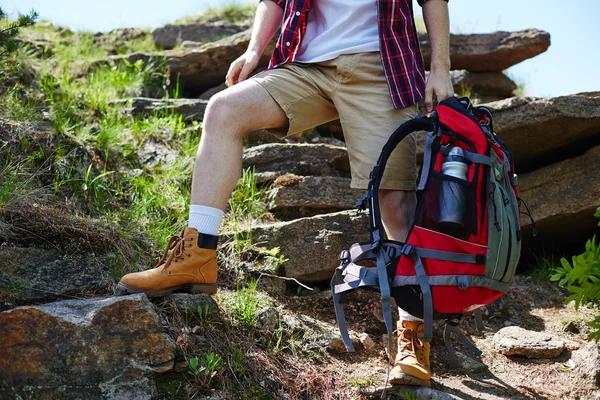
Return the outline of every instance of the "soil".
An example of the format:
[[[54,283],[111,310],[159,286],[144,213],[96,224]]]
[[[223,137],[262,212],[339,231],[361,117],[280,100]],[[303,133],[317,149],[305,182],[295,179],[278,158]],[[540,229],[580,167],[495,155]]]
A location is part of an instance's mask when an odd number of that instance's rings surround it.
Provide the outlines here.
[[[591,382],[587,382],[568,364],[571,352],[585,345],[587,332],[571,333],[564,328],[570,322],[593,320],[594,311],[585,307],[575,310],[573,304],[565,305],[566,292],[552,283],[535,281],[526,276],[517,276],[515,284],[505,296],[484,310],[484,332],[477,332],[473,316],[465,317],[460,326],[463,331],[483,353],[479,360],[488,367],[480,372],[468,372],[460,368],[450,368],[442,337],[443,327],[441,323],[434,327],[434,338],[431,344],[432,388],[465,399],[580,399],[597,398],[598,392]],[[332,355],[321,368],[328,371],[334,371],[347,377],[348,384],[355,387],[360,386],[363,393],[382,386],[387,366],[387,359],[384,346],[385,328],[381,314],[378,294],[363,291],[351,295],[345,306],[349,329],[368,333],[381,349],[374,354],[356,353]],[[567,349],[557,359],[532,359],[504,356],[493,349],[492,340],[495,333],[503,327],[516,325],[529,330],[546,332],[565,341]],[[279,298],[288,309],[334,324],[335,316],[330,296],[327,289],[310,295]],[[472,358],[478,359],[455,341],[453,347]],[[362,396],[356,391],[357,399]]]

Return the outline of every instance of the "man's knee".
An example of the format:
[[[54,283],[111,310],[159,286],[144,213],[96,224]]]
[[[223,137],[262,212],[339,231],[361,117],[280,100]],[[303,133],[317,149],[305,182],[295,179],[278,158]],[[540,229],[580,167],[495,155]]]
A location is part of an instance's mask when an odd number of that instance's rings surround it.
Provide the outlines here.
[[[413,191],[389,190],[380,190],[379,193],[381,213],[383,219],[404,225],[410,225],[412,222],[416,207],[416,193]]]
[[[235,118],[235,113],[236,105],[234,104],[235,98],[223,92],[220,92],[211,97],[206,108],[203,120],[203,133],[209,133],[214,132],[220,134],[227,132],[231,132],[235,131],[238,119]],[[229,129],[222,129],[226,127]]]

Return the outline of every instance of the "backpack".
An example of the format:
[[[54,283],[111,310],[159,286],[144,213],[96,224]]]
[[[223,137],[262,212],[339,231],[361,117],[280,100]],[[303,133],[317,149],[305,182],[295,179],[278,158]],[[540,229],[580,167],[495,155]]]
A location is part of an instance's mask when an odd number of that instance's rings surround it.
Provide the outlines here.
[[[450,334],[454,333],[476,355],[482,354],[457,328],[462,315],[473,312],[499,298],[507,291],[512,280],[520,257],[522,236],[519,218],[517,183],[511,152],[493,129],[491,112],[484,107],[473,107],[468,98],[452,98],[441,102],[429,117],[419,117],[406,122],[396,129],[384,147],[378,161],[371,174],[368,190],[357,205],[359,211],[369,208],[371,240],[355,244],[340,253],[340,264],[330,282],[339,329],[347,351],[354,351],[347,329],[342,306],[342,294],[360,288],[381,292],[383,315],[388,335],[388,349],[391,349],[392,331],[391,298],[395,299],[397,305],[411,314],[424,319],[424,341],[431,341],[433,320],[446,319],[444,337],[451,365],[457,365],[457,360],[450,344]],[[417,204],[414,221],[405,243],[385,239],[379,206],[378,189],[389,155],[403,139],[415,131],[426,131],[424,157],[417,186]],[[476,313],[478,329],[482,326],[481,313]],[[532,218],[532,225],[535,235],[535,224]]]

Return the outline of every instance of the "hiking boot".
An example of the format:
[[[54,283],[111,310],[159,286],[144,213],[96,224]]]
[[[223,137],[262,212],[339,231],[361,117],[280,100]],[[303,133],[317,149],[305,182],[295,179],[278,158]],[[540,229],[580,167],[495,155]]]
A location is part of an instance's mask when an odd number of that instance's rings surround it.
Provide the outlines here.
[[[397,323],[398,345],[398,350],[393,368],[390,373],[390,378],[389,382],[392,384],[430,386],[431,371],[430,368],[430,343],[423,342],[424,330],[424,326],[422,322],[418,321],[400,321]]]
[[[121,280],[118,285],[119,290],[124,294],[144,293],[151,297],[163,296],[178,291],[184,291],[192,293],[216,293],[217,265],[216,256],[217,236],[201,234],[194,228],[185,228],[180,236],[172,236],[162,257],[154,268],[145,271],[127,274]]]

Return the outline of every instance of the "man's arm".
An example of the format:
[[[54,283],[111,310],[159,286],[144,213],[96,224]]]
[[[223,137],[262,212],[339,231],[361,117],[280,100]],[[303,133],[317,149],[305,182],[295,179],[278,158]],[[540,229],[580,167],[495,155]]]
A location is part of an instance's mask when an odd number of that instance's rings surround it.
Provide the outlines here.
[[[228,87],[245,80],[248,76],[256,67],[267,45],[277,31],[281,24],[281,20],[283,15],[283,11],[280,5],[281,1],[276,2],[271,0],[260,1],[257,9],[253,26],[251,38],[247,51],[230,65],[226,78],[226,83]]]
[[[433,95],[435,94],[438,102],[453,96],[454,92],[449,73],[450,68],[449,43],[449,24],[448,5],[447,0],[428,0],[422,4],[424,21],[426,26],[431,48],[431,57],[430,74],[426,86],[426,91],[425,102],[428,114],[433,108]]]

